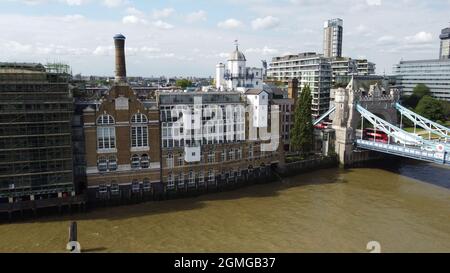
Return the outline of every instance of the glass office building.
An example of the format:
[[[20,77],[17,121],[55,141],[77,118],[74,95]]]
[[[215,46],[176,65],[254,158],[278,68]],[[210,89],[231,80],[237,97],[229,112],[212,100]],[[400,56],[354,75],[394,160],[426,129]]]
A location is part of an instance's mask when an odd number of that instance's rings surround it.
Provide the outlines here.
[[[421,83],[427,85],[430,89],[432,96],[438,99],[450,101],[450,59],[439,59],[437,60],[426,60],[406,61],[402,61],[398,64],[394,66],[394,71],[397,81],[397,85],[399,85],[402,90],[402,95],[411,95],[415,86]]]

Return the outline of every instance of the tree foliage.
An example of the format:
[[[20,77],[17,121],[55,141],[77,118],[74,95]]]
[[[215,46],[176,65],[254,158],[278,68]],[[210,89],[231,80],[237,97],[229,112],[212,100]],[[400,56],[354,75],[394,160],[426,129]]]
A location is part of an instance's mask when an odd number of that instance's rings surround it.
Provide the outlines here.
[[[423,97],[427,96],[431,96],[431,93],[429,88],[424,84],[417,84],[415,88],[414,86],[413,93],[413,94],[409,96],[404,96],[402,99],[404,105],[410,108],[416,108],[419,102]]]
[[[435,99],[430,96],[426,95],[419,102],[416,108],[415,107],[415,112],[431,120],[436,121],[441,121],[445,120],[444,109],[443,105],[439,100]]]
[[[311,108],[312,100],[311,91],[309,86],[305,86],[302,91],[300,97],[297,102],[295,109],[294,116],[294,126],[291,132],[291,145],[293,150],[298,151],[303,154],[307,154],[311,152],[313,144],[314,129],[312,121]]]
[[[180,80],[176,80],[176,86],[181,88],[183,89],[187,89],[185,88],[190,87],[192,86],[192,82],[190,80],[186,79],[178,79]]]

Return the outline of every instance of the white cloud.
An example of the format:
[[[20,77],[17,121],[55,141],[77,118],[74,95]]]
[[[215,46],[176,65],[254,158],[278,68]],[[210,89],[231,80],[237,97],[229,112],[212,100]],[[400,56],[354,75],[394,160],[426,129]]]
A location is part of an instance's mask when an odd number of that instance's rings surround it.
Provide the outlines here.
[[[396,41],[395,37],[388,35],[384,35],[386,36],[382,36],[377,39],[377,44],[384,45],[395,43]]]
[[[83,4],[87,2],[86,0],[65,0],[64,3],[65,1],[68,5],[73,6],[78,6]]]
[[[262,47],[264,48],[249,48],[244,51],[247,53],[252,53],[261,54],[265,56],[270,55],[274,55],[279,53],[280,52],[276,49],[270,48],[267,46]]]
[[[163,8],[165,9],[157,10],[153,10],[152,14],[152,18],[157,19],[161,19],[166,18],[171,16],[175,11],[173,8]]]
[[[412,36],[405,37],[406,40],[413,43],[427,43],[433,41],[433,36],[432,34],[427,32],[422,31]]]
[[[200,21],[206,21],[207,19],[207,13],[205,11],[201,10],[198,11],[194,12],[193,12],[187,15],[186,17],[186,21],[190,23],[192,23]]]
[[[72,22],[82,20],[86,18],[82,15],[78,14],[73,14],[75,15],[67,15],[63,17],[62,18],[63,21],[68,22]]]
[[[372,6],[381,6],[382,2],[382,0],[366,0],[367,5]]]
[[[243,25],[242,22],[236,19],[232,18],[231,18],[224,21],[218,23],[218,27],[225,29],[235,29],[241,27]]]
[[[21,43],[16,41],[5,41],[7,42],[2,42],[0,48],[4,46],[3,50],[10,52],[14,54],[22,54],[31,53],[33,49],[32,45],[26,44]]]
[[[263,18],[258,18],[252,21],[252,28],[256,30],[263,29],[270,29],[275,27],[279,25],[280,24],[280,20],[278,18],[271,16],[267,16]]]
[[[102,0],[103,5],[108,6],[106,7],[113,8],[118,7],[123,5],[127,2],[124,0]]]
[[[145,47],[141,47],[140,50],[141,52],[152,53],[156,52],[160,52],[162,50],[159,48],[151,47],[143,46]]]
[[[106,56],[113,55],[114,53],[114,47],[112,46],[97,46],[93,52],[92,53],[93,55],[100,56]]]
[[[135,7],[129,7],[126,9],[126,13],[130,15],[142,16],[145,14],[140,10],[136,9]]]
[[[221,52],[221,53],[216,54],[217,57],[224,58],[228,58],[230,55],[230,53]]]
[[[146,20],[139,17],[135,15],[128,15],[124,17],[123,16],[122,23],[125,24],[136,24],[140,23],[143,24],[147,24],[147,22]]]
[[[174,26],[166,22],[159,20],[154,22],[153,21],[153,26],[154,26],[160,29],[170,29],[174,28]]]

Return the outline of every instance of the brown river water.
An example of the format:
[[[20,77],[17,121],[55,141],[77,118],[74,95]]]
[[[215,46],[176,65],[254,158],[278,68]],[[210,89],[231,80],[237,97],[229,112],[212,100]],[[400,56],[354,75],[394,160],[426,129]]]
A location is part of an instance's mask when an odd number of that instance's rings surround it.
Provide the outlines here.
[[[86,213],[61,216],[50,216],[18,222],[0,224],[0,252],[64,252],[68,237],[68,227],[72,220],[78,221],[78,240],[84,252],[368,252],[365,247],[369,241],[379,241],[382,252],[450,252],[450,169],[434,165],[403,162],[368,168],[322,170],[293,177],[280,182],[252,186],[228,192],[215,193],[198,197],[117,207],[101,208]]]

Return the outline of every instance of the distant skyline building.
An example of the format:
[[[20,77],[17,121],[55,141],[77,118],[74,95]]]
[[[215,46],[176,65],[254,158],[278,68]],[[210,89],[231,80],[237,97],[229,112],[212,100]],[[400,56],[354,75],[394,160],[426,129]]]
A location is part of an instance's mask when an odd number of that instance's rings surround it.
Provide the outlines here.
[[[307,85],[311,88],[311,93],[313,98],[312,103],[312,113],[313,117],[318,117],[326,112],[329,106],[329,97],[332,80],[332,71],[330,59],[322,56],[313,52],[308,52],[295,55],[291,55],[276,57],[273,58],[268,70],[267,75],[268,79],[285,82],[294,79],[299,79],[299,91]]]
[[[264,74],[264,69],[262,68],[246,67],[246,61],[247,61],[245,56],[239,49],[237,41],[236,40],[235,46],[235,50],[230,54],[226,65],[223,63],[219,63],[216,67],[216,87],[219,91],[230,90],[237,90],[237,88],[254,88],[262,90]]]
[[[398,65],[394,65],[393,71],[396,78],[397,85],[402,89],[402,95],[412,95],[414,87],[420,84],[424,84],[431,89],[430,90],[432,96],[438,99],[450,101],[450,28],[446,28],[441,31],[440,40],[441,38],[439,59],[400,61]]]
[[[450,59],[450,27],[448,28],[446,28],[441,31],[440,40],[441,40],[440,45],[440,53],[439,58],[442,59]]]
[[[329,20],[324,23],[324,43],[323,48],[324,52],[324,56],[328,58],[337,57],[342,57],[343,33],[343,20],[338,18]]]
[[[411,95],[415,86],[418,84],[424,84],[431,89],[430,90],[432,96],[438,99],[450,101],[450,59],[442,59],[438,60],[424,60],[402,61],[399,64],[395,65],[393,70],[397,80],[397,84],[402,88],[402,95]]]

